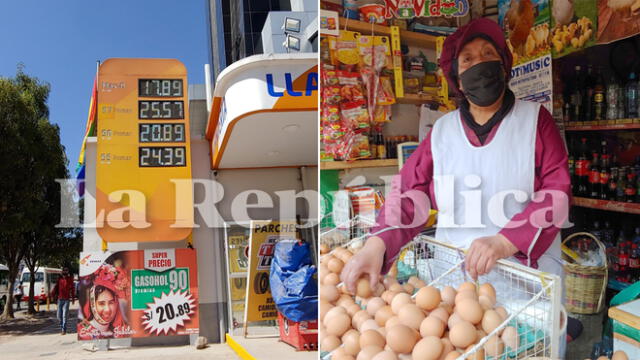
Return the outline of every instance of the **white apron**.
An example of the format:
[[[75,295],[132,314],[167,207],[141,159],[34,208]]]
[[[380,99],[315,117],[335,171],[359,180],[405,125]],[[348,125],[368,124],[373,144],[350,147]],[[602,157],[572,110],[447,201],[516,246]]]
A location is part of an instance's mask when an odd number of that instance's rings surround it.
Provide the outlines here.
[[[501,122],[494,137],[489,143],[479,147],[473,146],[469,141],[465,133],[459,111],[452,112],[439,119],[432,128],[431,147],[433,157],[435,198],[439,211],[436,238],[462,248],[469,248],[472,241],[480,237],[496,235],[514,215],[524,210],[531,199],[534,190],[536,130],[540,104],[516,100],[512,109]],[[553,243],[538,261],[539,270],[562,276],[561,253],[560,247],[561,239],[559,233]],[[541,231],[540,229],[529,247],[527,255],[529,257]],[[520,193],[514,196],[513,191]],[[514,257],[509,260],[517,261]]]

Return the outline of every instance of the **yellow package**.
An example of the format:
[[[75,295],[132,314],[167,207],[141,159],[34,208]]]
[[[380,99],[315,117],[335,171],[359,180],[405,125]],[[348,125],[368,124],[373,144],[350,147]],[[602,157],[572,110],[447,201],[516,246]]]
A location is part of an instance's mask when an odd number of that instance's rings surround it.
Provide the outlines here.
[[[358,41],[358,50],[360,58],[360,67],[373,67],[378,70],[392,66],[391,65],[391,55],[389,38],[385,36],[359,36]]]
[[[337,58],[339,62],[348,65],[353,65],[357,64],[359,60],[358,47],[358,39],[361,33],[349,31],[341,31],[336,43],[336,48]]]

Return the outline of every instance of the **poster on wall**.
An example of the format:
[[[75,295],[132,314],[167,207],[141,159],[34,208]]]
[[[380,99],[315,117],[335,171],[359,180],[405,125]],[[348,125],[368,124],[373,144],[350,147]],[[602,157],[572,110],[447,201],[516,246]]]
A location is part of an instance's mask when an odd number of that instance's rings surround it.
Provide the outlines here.
[[[597,40],[598,44],[604,44],[629,37],[640,33],[640,0],[597,0],[598,18],[598,23]]]
[[[498,0],[498,22],[504,31],[507,43],[513,55],[514,65],[526,63],[545,55],[550,52],[550,46],[548,40],[550,15],[549,0],[521,0],[517,1],[505,0]]]
[[[550,39],[553,57],[558,58],[579,50],[595,45],[596,41],[596,32],[598,20],[597,0],[553,0],[552,5],[551,29]]]
[[[228,295],[232,310],[229,315],[229,325],[231,329],[242,327],[244,314],[246,290],[248,263],[249,236],[250,232],[249,223],[242,224],[228,223],[225,226],[225,243],[227,262],[227,273]]]
[[[512,76],[510,82],[510,88],[514,93],[515,97],[522,100],[540,102],[551,113],[553,113],[552,93],[553,85],[551,54],[546,55],[523,64],[517,65],[512,68]]]
[[[246,293],[245,318],[245,329],[248,322],[253,322],[269,320],[275,320],[277,317],[277,310],[270,291],[269,280],[270,269],[276,243],[281,239],[296,239],[296,221],[290,221],[270,222],[266,221],[251,221],[251,231],[249,245],[249,269]]]
[[[155,249],[111,252],[82,252],[80,256],[79,285],[78,295],[79,303],[77,332],[79,340],[86,340],[137,337],[147,337],[163,335],[184,335],[199,333],[198,312],[197,260],[195,249]]]

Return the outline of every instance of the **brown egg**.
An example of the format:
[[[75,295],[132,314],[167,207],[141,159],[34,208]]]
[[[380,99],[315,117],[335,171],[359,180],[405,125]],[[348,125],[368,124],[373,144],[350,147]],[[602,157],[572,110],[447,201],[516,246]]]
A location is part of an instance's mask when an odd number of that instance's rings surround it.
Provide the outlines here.
[[[346,308],[347,306],[355,303],[353,297],[350,296],[345,294],[341,294],[337,301],[336,300],[336,305],[341,306]]]
[[[627,360],[629,359],[627,355],[624,351],[620,350],[613,352],[613,354],[611,360]]]
[[[478,297],[478,301],[483,309],[486,310],[493,309],[493,306],[494,308],[496,302],[495,299],[485,295],[481,295]]]
[[[390,304],[392,300],[396,293],[389,290],[385,290],[380,297],[388,304]]]
[[[431,286],[427,286],[422,288],[417,292],[416,297],[416,305],[425,310],[430,311],[436,308],[440,304],[441,300],[441,295],[439,290]]]
[[[328,352],[332,351],[340,346],[341,344],[340,340],[337,336],[333,335],[326,335],[321,343],[321,349],[324,351],[328,351]]]
[[[505,345],[513,350],[517,349],[519,345],[519,339],[517,331],[515,327],[511,326],[507,326],[503,331],[501,337]]]
[[[331,360],[355,360],[356,358],[354,356],[342,353],[341,353],[337,355],[335,353],[331,355]]]
[[[359,360],[372,360],[374,356],[383,351],[383,349],[384,348],[373,345],[369,345],[361,350],[356,359]]]
[[[459,286],[457,291],[460,292],[466,290],[471,290],[475,292],[477,291],[476,286],[474,283],[470,282],[465,282]]]
[[[356,285],[356,292],[357,296],[364,298],[369,298],[372,294],[372,290],[370,284],[370,282],[368,276],[366,276],[357,280]]]
[[[504,344],[502,340],[501,340],[499,336],[491,336],[487,341],[484,346],[485,354],[489,356],[495,357],[502,354],[504,351]]]
[[[388,289],[389,289],[391,285],[396,284],[399,282],[394,278],[389,276],[385,276],[383,280],[383,284],[387,290]]]
[[[454,327],[450,329],[449,338],[452,344],[456,347],[461,348],[465,348],[474,343],[475,343],[477,334],[475,328],[472,323],[465,321],[459,321]]]
[[[394,315],[387,320],[385,324],[385,328],[389,328],[395,325],[402,324],[399,317],[395,315]]]
[[[462,355],[462,353],[456,350],[449,352],[443,360],[456,360],[458,357]]]
[[[413,294],[414,290],[414,286],[411,284],[406,283],[404,284],[403,285],[403,289],[406,293],[411,294]]]
[[[425,337],[416,343],[412,351],[412,358],[415,360],[438,360],[443,350],[443,345],[439,337],[433,336]]]
[[[453,346],[448,338],[442,338],[441,340],[443,344],[443,350],[441,356],[441,358],[444,358],[446,355],[456,349],[455,348],[454,346]]]
[[[361,307],[357,304],[354,303],[349,305],[346,308],[347,313],[352,317],[358,312],[362,310]]]
[[[498,307],[495,309],[498,314],[502,317],[503,321],[505,321],[508,317],[508,313],[505,308],[501,306],[502,307]]]
[[[465,320],[462,320],[457,312],[454,312],[449,318],[447,324],[449,328],[453,328],[453,326],[459,322]]]
[[[359,329],[361,325],[365,320],[372,319],[371,314],[370,316],[366,310],[361,310],[359,311],[353,315],[352,320],[352,325],[354,329]]]
[[[332,254],[328,254],[322,257],[321,258],[321,264],[328,265],[328,262],[335,258]]]
[[[389,290],[393,292],[399,293],[400,292],[404,292],[404,289],[402,285],[398,283],[393,283],[388,287],[388,291]]]
[[[346,309],[340,306],[335,306],[328,310],[324,318],[324,323],[326,327],[328,323],[332,317],[338,314],[347,314]]]
[[[355,357],[360,350],[360,333],[356,330],[350,329],[342,336],[341,340],[346,354],[351,355]]]
[[[410,353],[412,350],[416,342],[416,333],[412,329],[407,326],[403,325],[396,325],[388,330],[386,339],[387,343],[392,350],[397,353]]]
[[[401,293],[396,294],[393,299],[391,303],[391,308],[394,314],[398,314],[401,308],[404,304],[411,303],[412,301],[411,296],[408,294],[403,292],[399,292]]]
[[[390,350],[386,350],[384,351],[379,353],[375,355],[372,359],[373,360],[398,360],[398,358],[394,352]]]
[[[445,328],[445,323],[439,318],[435,316],[429,316],[423,320],[420,326],[419,330],[422,337],[432,336],[436,336],[440,338],[443,336]]]
[[[502,317],[494,310],[487,310],[484,314],[482,320],[482,328],[486,333],[490,333],[496,328],[503,322]]]
[[[405,305],[399,310],[398,317],[401,323],[410,327],[415,330],[419,330],[422,322],[425,317],[424,312],[416,305],[410,303]]]
[[[339,293],[335,286],[329,285],[322,285],[320,289],[320,298],[329,302],[335,302],[339,297]]]
[[[388,319],[392,317],[394,314],[392,310],[391,306],[387,305],[381,308],[376,312],[375,319],[378,325],[381,326],[385,326],[386,323]]]
[[[321,299],[319,302],[319,317],[320,321],[324,321],[323,320],[329,310],[331,310],[334,306],[327,301]]]
[[[487,334],[484,330],[480,329],[478,329],[476,330],[477,334],[477,338],[478,340],[484,338]]]
[[[460,316],[464,320],[470,322],[474,325],[480,323],[483,317],[483,310],[479,303],[475,300],[471,299],[463,299],[458,303],[456,307],[456,311]]]
[[[343,270],[344,265],[343,261],[337,258],[332,258],[327,264],[327,268],[332,272],[338,274]]]
[[[362,333],[368,330],[375,330],[379,328],[379,326],[375,320],[371,319],[367,320],[365,320],[361,325],[359,329],[360,333]]]
[[[457,292],[453,287],[449,286],[445,286],[441,292],[442,301],[443,301],[451,305],[454,305]]]
[[[386,339],[386,328],[384,327],[379,327],[379,328],[375,330],[379,333],[380,333],[381,336]]]
[[[460,301],[464,299],[472,299],[477,301],[479,299],[478,298],[475,292],[467,289],[466,290],[458,291],[454,300],[455,305],[457,306]]]
[[[494,287],[489,283],[484,283],[479,287],[478,291],[478,295],[484,295],[492,297],[490,298],[496,299],[496,292]]]
[[[329,252],[330,251],[330,247],[326,244],[324,244],[324,243],[320,245],[320,254],[323,255]]]
[[[443,308],[439,308],[441,307],[437,308],[430,313],[429,316],[435,316],[439,318],[444,322],[447,323],[449,318],[449,313]]]
[[[340,279],[338,274],[332,273],[330,273],[323,277],[322,284],[325,285],[330,285],[335,286],[340,283]]]
[[[361,334],[359,340],[359,344],[360,348],[365,348],[366,346],[373,345],[378,346],[383,349],[386,344],[386,340],[378,331],[374,330],[367,330]]]
[[[351,328],[351,319],[348,314],[337,314],[328,319],[325,319],[327,331],[328,335],[334,335],[340,337],[348,330]]]
[[[439,307],[445,309],[448,313],[450,315],[452,314],[454,310],[454,306],[444,302],[440,303]]]
[[[485,352],[483,348],[479,348],[481,349],[476,350],[476,352],[466,358],[466,360],[485,360]],[[465,349],[465,352],[472,350],[470,349],[475,345],[471,345]]]
[[[382,299],[378,297],[374,297],[368,301],[366,311],[372,316],[374,316],[378,310],[386,305],[385,301]]]

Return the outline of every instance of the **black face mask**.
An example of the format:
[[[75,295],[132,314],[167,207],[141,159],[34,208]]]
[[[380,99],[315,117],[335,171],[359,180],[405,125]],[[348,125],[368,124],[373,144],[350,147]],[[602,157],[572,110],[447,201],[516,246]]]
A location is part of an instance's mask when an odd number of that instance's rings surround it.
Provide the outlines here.
[[[462,73],[460,77],[461,82],[464,89],[463,93],[470,102],[478,106],[485,107],[495,103],[502,94],[506,86],[505,73],[501,61],[490,61],[476,64]]]

